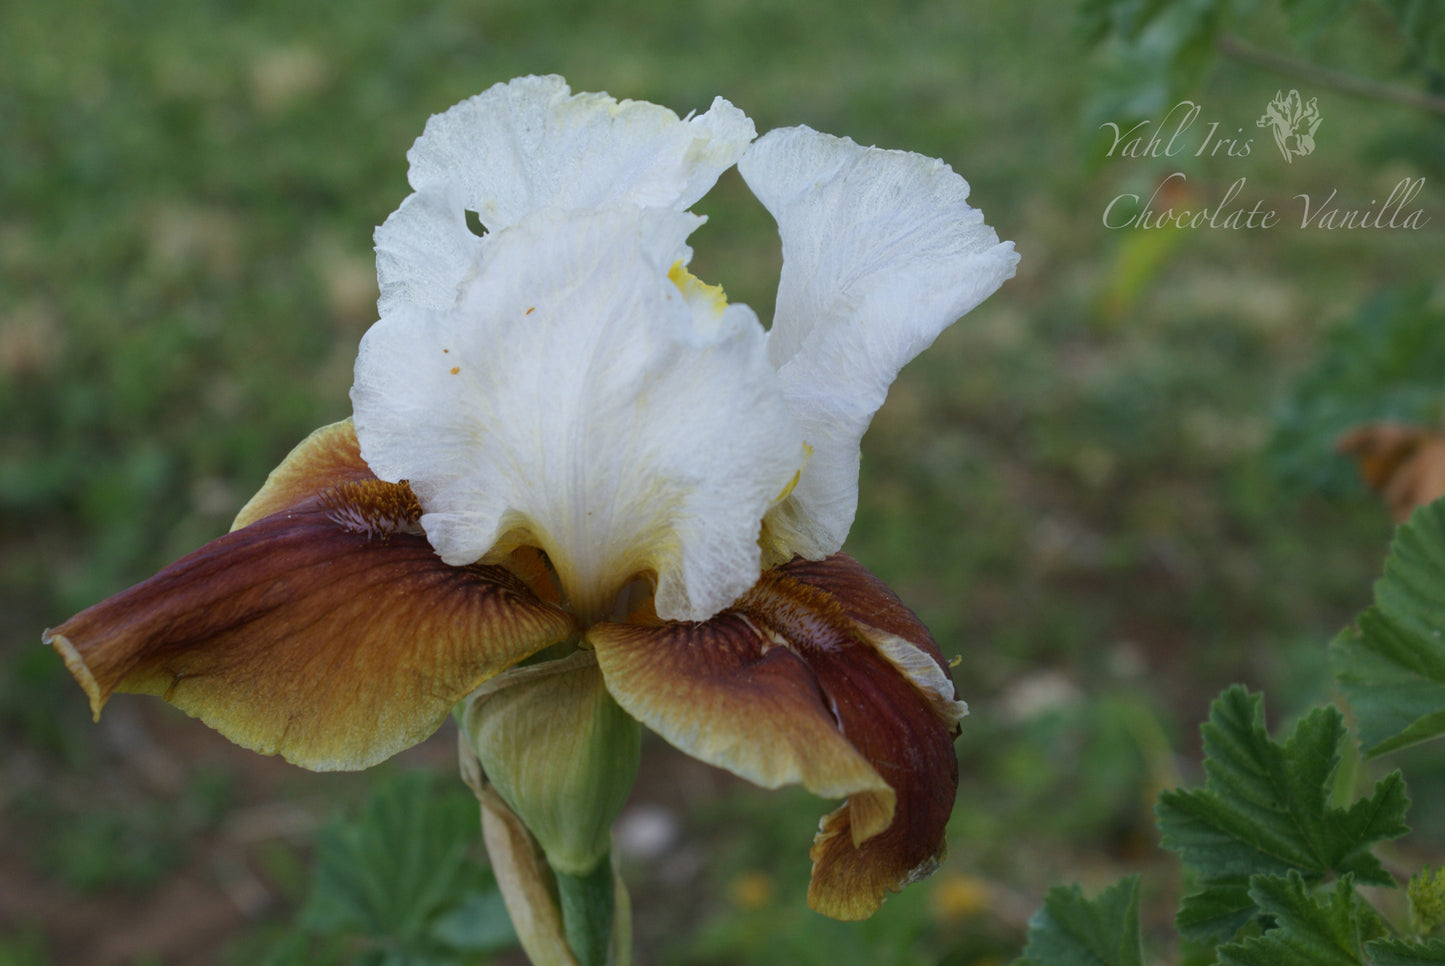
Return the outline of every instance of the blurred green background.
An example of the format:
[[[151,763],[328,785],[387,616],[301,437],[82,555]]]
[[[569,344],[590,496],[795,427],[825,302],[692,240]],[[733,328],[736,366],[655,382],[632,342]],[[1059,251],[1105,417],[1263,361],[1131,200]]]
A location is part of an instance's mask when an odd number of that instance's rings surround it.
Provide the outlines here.
[[[515,74],[560,72],[578,89],[652,100],[685,114],[724,94],[766,128],[796,124],[944,158],[972,183],[972,201],[1023,256],[1018,275],[904,372],[865,442],[861,506],[848,549],[892,585],[935,631],[972,712],[958,745],[964,773],[945,868],[860,926],[825,923],[803,907],[807,845],[826,804],[802,794],[764,794],[651,743],[621,837],[642,963],[1004,963],[1019,950],[1026,921],[1051,883],[1111,881],[1125,870],[1176,868],[1156,846],[1150,809],[1157,790],[1197,776],[1197,724],[1218,688],[1236,680],[1267,689],[1282,719],[1330,695],[1323,644],[1367,601],[1392,525],[1331,449],[1345,418],[1439,415],[1433,383],[1392,410],[1377,378],[1350,404],[1322,403],[1317,374],[1333,340],[1381,316],[1438,336],[1442,206],[1440,125],[1417,110],[1355,98],[1231,59],[1204,73],[1190,92],[1205,126],[1255,142],[1249,156],[1108,157],[1101,121],[1161,117],[1174,94],[1137,85],[1139,67],[1108,47],[1090,50],[1074,8],[1059,3],[822,2],[623,0],[604,9],[570,0],[282,2],[21,0],[0,10],[0,965],[343,962],[386,943],[324,938],[311,870],[318,854],[342,864],[344,829],[371,789],[433,771],[439,800],[458,792],[449,733],[366,776],[314,775],[241,752],[157,701],[117,698],[99,726],[39,632],[222,532],[274,464],[313,427],[345,416],[356,342],[375,317],[371,232],[407,195],[405,153],[429,115]],[[693,271],[769,317],[780,258],[770,218],[731,172],[702,204]],[[1185,204],[1214,204],[1239,176],[1287,221],[1271,231],[1107,231],[1100,217],[1119,193],[1149,194],[1172,171],[1186,172]],[[1310,41],[1313,60],[1385,79],[1408,68],[1392,20],[1368,4]],[[1405,177],[1423,178],[1424,230],[1300,230],[1296,194],[1378,204]],[[1317,151],[1287,166],[1255,119],[1280,88],[1321,98]],[[1445,820],[1417,812],[1416,862],[1445,854]],[[1286,26],[1264,9],[1250,24],[1254,43],[1289,50]],[[1411,783],[1420,802],[1445,776],[1426,761]],[[1168,930],[1170,895],[1146,906],[1146,930]],[[475,961],[520,961],[476,939]]]

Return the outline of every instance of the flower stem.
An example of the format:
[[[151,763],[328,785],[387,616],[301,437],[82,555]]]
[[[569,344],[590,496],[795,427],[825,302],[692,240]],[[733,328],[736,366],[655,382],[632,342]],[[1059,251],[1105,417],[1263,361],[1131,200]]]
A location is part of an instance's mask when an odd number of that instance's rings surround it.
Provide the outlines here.
[[[605,856],[591,872],[576,876],[554,870],[566,938],[579,966],[607,966],[612,938],[615,902],[613,872],[610,856]]]

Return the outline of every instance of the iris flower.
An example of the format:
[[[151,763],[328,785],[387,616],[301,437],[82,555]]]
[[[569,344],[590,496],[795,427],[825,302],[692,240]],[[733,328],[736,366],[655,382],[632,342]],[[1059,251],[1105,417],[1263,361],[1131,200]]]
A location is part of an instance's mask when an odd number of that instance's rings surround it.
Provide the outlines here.
[[[795,783],[843,805],[824,817],[812,847],[811,905],[831,917],[857,919],[937,864],[958,781],[952,743],[964,713],[942,653],[923,625],[875,576],[840,551],[856,511],[860,439],[900,368],[1014,273],[1017,256],[966,202],[968,184],[940,160],[872,148],[796,126],[755,139],[754,123],[724,99],[685,120],[657,105],[570,92],[561,77],[526,78],[498,85],[432,118],[408,155],[413,192],[376,232],[380,318],[360,342],[349,420],[317,430],[283,461],[222,537],[44,634],[88,695],[95,716],[115,691],[156,694],[244,746],[316,770],[366,768],[424,739],[470,694],[469,733],[483,741],[501,681],[563,679],[503,741],[522,746],[517,780],[497,785],[555,862],[583,866],[595,856],[568,850],[568,816],[548,818],[523,786],[543,772],[554,723],[593,720],[568,701],[621,711],[690,755],[769,788]],[[779,225],[784,261],[772,327],[689,272],[687,239],[705,220],[688,211],[733,164]]]

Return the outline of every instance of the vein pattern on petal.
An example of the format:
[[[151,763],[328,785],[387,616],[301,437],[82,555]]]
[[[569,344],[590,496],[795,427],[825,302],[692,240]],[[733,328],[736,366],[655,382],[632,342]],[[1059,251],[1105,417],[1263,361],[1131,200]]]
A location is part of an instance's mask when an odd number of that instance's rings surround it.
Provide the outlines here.
[[[251,506],[269,512],[186,556],[147,580],[78,614],[44,635],[86,691],[96,716],[114,691],[156,694],[215,728],[238,744],[316,770],[365,768],[427,737],[444,721],[452,706],[486,679],[574,632],[571,615],[538,599],[522,581],[501,566],[451,567],[440,561],[413,525],[420,510],[407,486],[376,480],[356,458],[349,423],[320,429],[292,452]]]

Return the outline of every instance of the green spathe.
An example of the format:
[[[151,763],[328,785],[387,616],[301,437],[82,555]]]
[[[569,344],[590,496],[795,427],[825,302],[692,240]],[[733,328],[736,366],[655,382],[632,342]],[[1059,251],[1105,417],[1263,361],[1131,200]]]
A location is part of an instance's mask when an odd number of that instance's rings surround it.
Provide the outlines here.
[[[606,690],[593,653],[583,649],[565,658],[512,670],[489,681],[468,698],[460,720],[463,732],[485,771],[487,779],[534,836],[554,871],[574,876],[590,874],[610,852],[611,826],[626,801],[636,775],[640,756],[640,725],[618,707]]]

